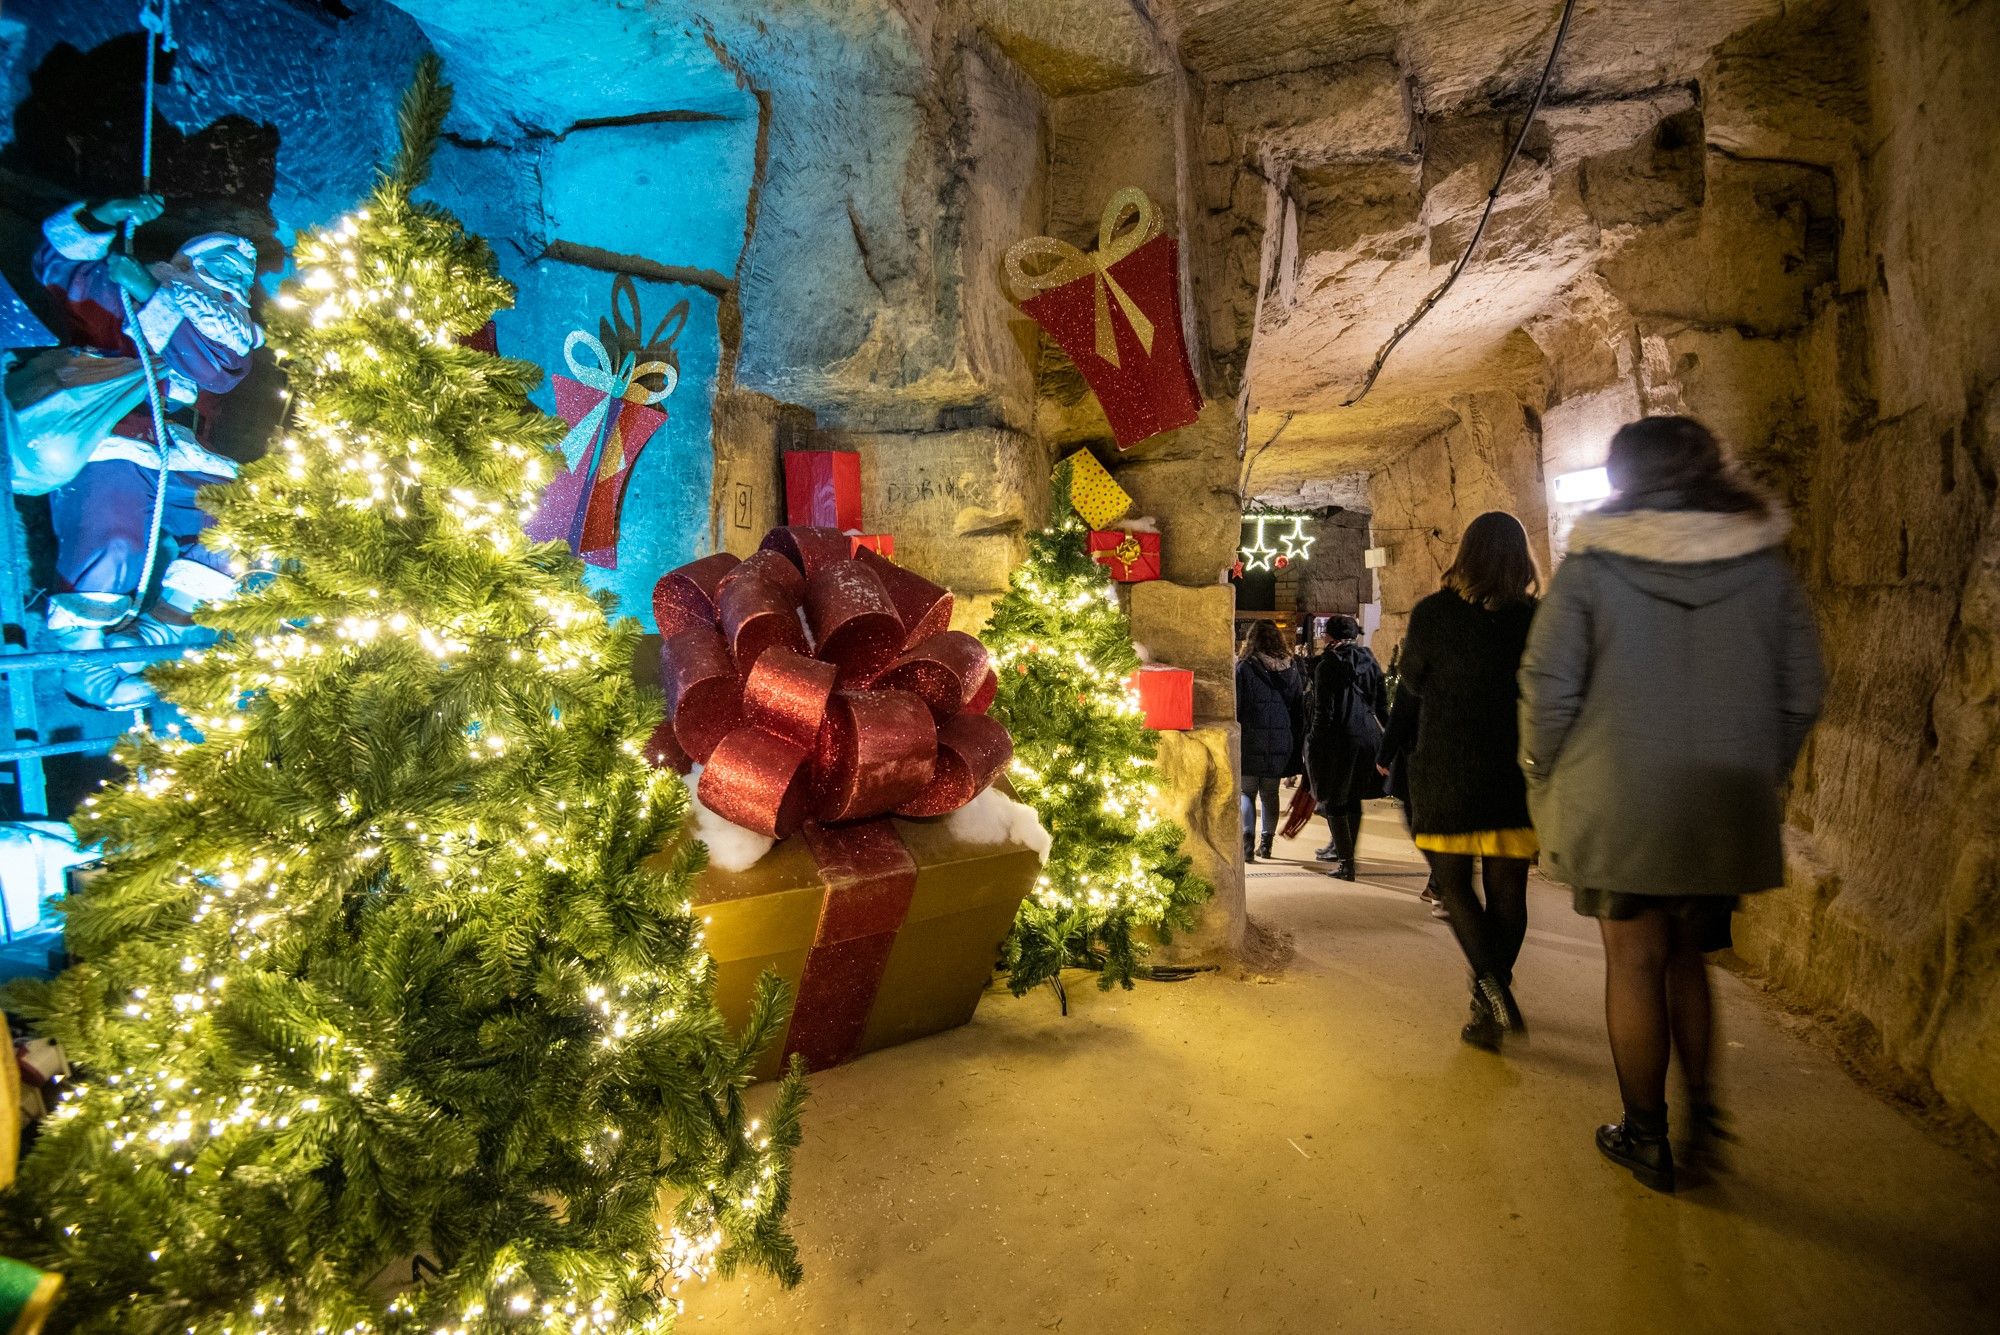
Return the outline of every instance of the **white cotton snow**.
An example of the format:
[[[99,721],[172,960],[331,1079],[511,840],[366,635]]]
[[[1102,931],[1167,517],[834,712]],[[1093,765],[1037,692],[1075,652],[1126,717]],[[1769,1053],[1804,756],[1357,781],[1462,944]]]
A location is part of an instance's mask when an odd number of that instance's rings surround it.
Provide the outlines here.
[[[703,767],[695,765],[686,780],[695,821],[695,835],[708,848],[710,864],[727,872],[740,872],[752,866],[775,846],[775,840],[729,822],[702,804],[698,795],[698,787]]]
[[[1148,664],[1154,661],[1151,653],[1147,646],[1135,641],[1132,646],[1138,659],[1141,664]]]
[[[1015,843],[1031,848],[1045,861],[1053,839],[1042,825],[1034,809],[1009,797],[996,789],[988,788],[966,805],[946,817],[946,828],[961,842],[982,846]]]
[[[1140,533],[1159,533],[1158,520],[1150,516],[1129,516],[1115,521],[1111,528],[1122,531]]]

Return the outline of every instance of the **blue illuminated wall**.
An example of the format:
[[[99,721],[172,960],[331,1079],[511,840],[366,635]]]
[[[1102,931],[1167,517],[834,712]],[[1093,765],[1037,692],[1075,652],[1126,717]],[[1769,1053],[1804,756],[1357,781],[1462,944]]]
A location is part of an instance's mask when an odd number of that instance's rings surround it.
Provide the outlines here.
[[[518,304],[495,321],[502,351],[559,372],[569,330],[598,331],[619,273],[631,275],[648,328],[680,301],[688,305],[688,320],[672,343],[681,376],[664,425],[641,454],[626,497],[618,569],[588,576],[651,630],[650,590],[661,572],[708,550],[713,404],[723,359],[720,319],[742,254],[756,171],[760,107],[693,28],[664,27],[646,7],[442,0],[347,0],[339,7],[293,0],[206,0],[177,8],[181,49],[159,103],[165,117],[188,135],[232,116],[276,131],[276,163],[267,198],[232,201],[237,207],[269,211],[268,230],[281,243],[353,206],[393,141],[393,107],[420,53],[438,49],[459,95],[429,192],[493,244],[504,274],[519,287]],[[134,5],[121,0],[10,0],[0,24],[0,97],[15,108],[58,43],[88,52],[135,30]],[[23,251],[44,200],[7,201],[7,247]],[[545,383],[536,400],[553,411],[553,393]]]

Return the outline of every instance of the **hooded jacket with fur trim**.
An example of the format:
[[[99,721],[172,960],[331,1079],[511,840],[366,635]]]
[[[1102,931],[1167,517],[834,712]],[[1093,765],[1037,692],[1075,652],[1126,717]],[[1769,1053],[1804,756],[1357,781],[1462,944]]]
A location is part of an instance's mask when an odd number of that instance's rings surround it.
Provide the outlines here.
[[[1790,524],[1782,511],[1727,513],[1686,510],[1635,510],[1580,518],[1533,629],[1521,668],[1521,761],[1547,873],[1571,886],[1640,895],[1741,895],[1783,884],[1781,792],[1820,709],[1823,675],[1813,614],[1781,548]]]

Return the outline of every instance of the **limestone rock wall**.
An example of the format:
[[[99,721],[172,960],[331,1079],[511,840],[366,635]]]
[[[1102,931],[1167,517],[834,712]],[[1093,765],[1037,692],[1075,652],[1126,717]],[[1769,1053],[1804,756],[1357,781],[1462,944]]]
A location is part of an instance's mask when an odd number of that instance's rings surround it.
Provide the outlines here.
[[[1386,564],[1377,571],[1383,620],[1369,643],[1385,663],[1401,640],[1412,606],[1439,587],[1440,577],[1452,561],[1460,535],[1471,520],[1490,510],[1508,510],[1522,520],[1545,572],[1549,561],[1540,429],[1533,413],[1507,392],[1491,391],[1455,401],[1456,418],[1449,427],[1425,439],[1396,462],[1370,476],[1370,509],[1375,543],[1387,551]]]
[[[1994,264],[1986,189],[2000,171],[2000,119],[1983,85],[2000,57],[2000,27],[1990,6],[1915,3],[1872,6],[1850,76],[1866,104],[1869,150],[1858,166],[1852,140],[1796,113],[1768,137],[1768,150],[1827,164],[1841,201],[1842,255],[1835,292],[1795,351],[1803,412],[1819,432],[1783,457],[1793,493],[1803,499],[1798,549],[1822,620],[1831,672],[1829,704],[1792,795],[1796,833],[1791,884],[1754,904],[1743,951],[1795,994],[1857,1019],[1872,1047],[1949,1101],[2000,1128],[2000,786],[1993,763],[2000,726],[2000,267]],[[1750,100],[1793,114],[1805,97],[1795,79],[1761,80],[1749,55],[1736,68]]]

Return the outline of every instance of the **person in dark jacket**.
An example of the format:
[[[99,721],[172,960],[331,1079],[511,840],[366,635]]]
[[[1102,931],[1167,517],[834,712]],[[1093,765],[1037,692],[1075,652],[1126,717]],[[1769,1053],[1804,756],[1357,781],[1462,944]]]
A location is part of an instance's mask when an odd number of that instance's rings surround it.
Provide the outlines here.
[[[1284,779],[1301,773],[1305,715],[1303,676],[1287,651],[1282,636],[1272,622],[1257,621],[1243,641],[1235,671],[1236,707],[1241,733],[1241,808],[1245,860],[1270,857],[1280,813],[1279,788]]]
[[[1600,920],[1607,972],[1606,1019],[1624,1107],[1624,1120],[1598,1129],[1599,1149],[1651,1187],[1673,1189],[1665,1091],[1670,1051],[1679,1056],[1689,1101],[1689,1143],[1703,1151],[1723,1133],[1710,1085],[1712,1010],[1704,952],[1727,947],[1737,898],[1783,883],[1782,791],[1819,711],[1824,680],[1812,612],[1781,548],[1790,524],[1779,508],[1737,477],[1715,436],[1691,418],[1653,417],[1623,426],[1611,441],[1608,464],[1614,498],[1576,523],[1522,667],[1522,760],[1549,873],[1572,887],[1577,911]]]
[[[1360,626],[1352,616],[1334,615],[1327,620],[1328,645],[1314,663],[1306,761],[1315,802],[1326,817],[1331,833],[1330,843],[1315,856],[1331,864],[1334,877],[1351,881],[1356,877],[1355,856],[1363,800],[1382,796],[1382,782],[1376,766],[1389,711],[1383,672],[1369,649],[1359,643]]]
[[[1512,971],[1526,934],[1528,866],[1538,850],[1518,759],[1517,672],[1536,606],[1539,575],[1523,526],[1512,514],[1484,513],[1469,524],[1440,590],[1415,605],[1403,641],[1398,692],[1380,763],[1384,774],[1398,757],[1407,756],[1413,838],[1432,866],[1432,882],[1473,973],[1471,1018],[1460,1034],[1471,1045],[1497,1052],[1504,1032],[1526,1032],[1512,989]],[[1475,864],[1484,894],[1483,904],[1473,887]]]

